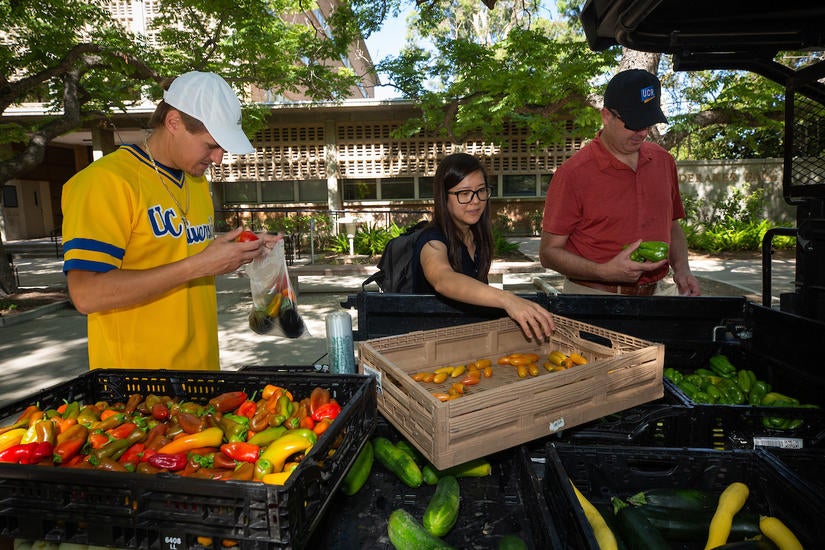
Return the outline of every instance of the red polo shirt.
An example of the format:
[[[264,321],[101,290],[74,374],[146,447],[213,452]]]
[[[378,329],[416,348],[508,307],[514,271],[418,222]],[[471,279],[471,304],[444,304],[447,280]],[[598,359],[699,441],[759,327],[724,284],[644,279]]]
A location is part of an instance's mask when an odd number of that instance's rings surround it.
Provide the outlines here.
[[[646,141],[641,146],[636,172],[614,157],[600,141],[600,133],[593,140],[559,167],[553,176],[547,194],[542,227],[545,232],[569,236],[565,248],[573,253],[599,263],[605,263],[621,251],[623,246],[638,239],[670,242],[671,226],[674,219],[684,218],[685,214],[679,191],[676,165],[672,156],[664,148]],[[659,280],[666,275],[670,267],[666,266],[660,270],[645,275],[639,280],[640,284]]]

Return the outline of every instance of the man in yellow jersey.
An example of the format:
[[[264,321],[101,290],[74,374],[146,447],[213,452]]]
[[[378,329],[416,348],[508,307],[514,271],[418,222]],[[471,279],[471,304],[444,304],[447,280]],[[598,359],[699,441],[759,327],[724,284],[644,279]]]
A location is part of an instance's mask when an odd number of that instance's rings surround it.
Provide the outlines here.
[[[255,151],[241,128],[241,104],[230,86],[217,74],[191,71],[174,79],[150,120],[152,134],[141,144],[124,145],[85,168],[64,185],[62,200],[65,267],[71,299],[78,311],[88,315],[88,344],[90,368],[220,369],[219,356],[215,276],[232,272],[264,252],[264,246],[272,246],[272,238],[235,243],[242,227],[216,238],[214,212],[209,186],[204,174],[212,163],[220,163],[225,152],[244,155]]]

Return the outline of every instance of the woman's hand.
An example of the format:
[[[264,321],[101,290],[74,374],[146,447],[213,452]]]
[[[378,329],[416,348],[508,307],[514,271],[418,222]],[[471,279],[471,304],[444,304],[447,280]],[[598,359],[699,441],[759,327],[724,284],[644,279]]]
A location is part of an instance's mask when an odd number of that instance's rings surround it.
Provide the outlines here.
[[[522,298],[510,292],[502,290],[505,296],[504,300],[505,302],[504,308],[508,315],[519,324],[525,335],[538,341],[542,341],[550,337],[555,329],[553,318],[552,314],[538,303]]]

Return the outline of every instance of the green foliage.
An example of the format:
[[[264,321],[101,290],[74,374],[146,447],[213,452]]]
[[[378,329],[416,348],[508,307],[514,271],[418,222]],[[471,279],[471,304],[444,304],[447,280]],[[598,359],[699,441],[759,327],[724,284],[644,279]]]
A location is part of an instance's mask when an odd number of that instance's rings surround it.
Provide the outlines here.
[[[762,240],[766,232],[777,225],[762,217],[763,203],[763,194],[761,190],[746,193],[735,187],[728,196],[713,206],[709,213],[701,209],[702,204],[697,199],[685,198],[684,202],[687,218],[682,224],[690,249],[712,253],[727,251],[761,251]],[[784,236],[776,236],[773,241],[774,248],[789,248],[795,246],[795,238]]]
[[[339,234],[332,236],[330,241],[327,247],[327,250],[335,254],[340,254],[345,255],[349,254],[349,241],[348,236],[344,233],[339,233]]]
[[[476,136],[492,142],[500,142],[501,131],[507,124],[518,123],[530,130],[527,140],[540,149],[572,135],[591,135],[601,125],[598,112],[587,106],[587,97],[591,90],[590,80],[604,72],[613,60],[615,52],[595,53],[589,50],[581,32],[574,34],[566,24],[551,22],[539,16],[538,2],[517,3],[507,0],[497,2],[491,11],[475,0],[438,1],[420,4],[418,16],[413,18],[412,24],[418,38],[434,44],[434,52],[410,44],[396,57],[382,60],[377,66],[406,97],[418,101],[422,107],[422,116],[411,118],[397,135],[410,135],[422,130],[447,136],[458,142]],[[568,125],[559,123],[559,117],[570,121]]]
[[[381,254],[391,236],[390,232],[385,228],[378,227],[374,224],[368,228],[356,230],[355,239],[355,245],[356,253],[371,256],[375,256]]]
[[[518,250],[519,248],[518,244],[508,241],[504,235],[503,232],[494,227],[493,232],[494,256],[498,256]]]
[[[40,0],[36,1],[0,2],[0,74],[5,76],[0,112],[22,102],[42,102],[54,113],[54,119],[39,119],[26,127],[0,120],[0,143],[22,144],[0,161],[0,183],[36,166],[48,141],[92,121],[104,119],[148,97],[156,102],[161,96],[161,82],[190,70],[212,71],[220,74],[245,98],[252,85],[275,94],[301,90],[313,99],[336,100],[346,97],[361,78],[353,70],[338,63],[358,37],[361,25],[374,27],[376,18],[370,18],[365,4],[355,13],[345,1],[316,28],[305,24],[301,13],[314,7],[299,0],[159,0],[154,7],[160,15],[150,22],[151,39],[131,32],[112,17],[107,7],[116,4],[105,0]],[[244,128],[251,136],[262,127],[268,107],[250,106],[244,109]],[[36,140],[29,141],[31,135],[39,132]]]

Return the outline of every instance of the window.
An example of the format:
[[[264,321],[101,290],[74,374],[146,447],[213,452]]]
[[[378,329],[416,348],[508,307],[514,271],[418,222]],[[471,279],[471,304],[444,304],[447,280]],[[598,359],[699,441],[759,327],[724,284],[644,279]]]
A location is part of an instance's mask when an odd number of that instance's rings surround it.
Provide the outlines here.
[[[236,182],[224,184],[225,203],[256,203],[258,202],[256,182]]]
[[[536,197],[536,175],[503,175],[503,196],[525,196]]]
[[[2,206],[9,208],[15,208],[19,206],[16,186],[10,185],[3,185],[2,202]]]
[[[294,191],[294,181],[269,181],[261,183],[261,202],[265,203],[282,202],[295,202]]]
[[[539,177],[541,178],[540,185],[540,196],[546,196],[550,183],[552,179],[553,175],[552,173],[548,174],[543,174]]]
[[[351,201],[370,200],[377,200],[377,180],[343,180],[343,199]]]
[[[300,182],[299,187],[299,200],[302,202],[313,202],[326,203],[328,199],[327,180],[309,180]]]
[[[380,185],[382,199],[390,200],[395,199],[410,199],[414,198],[414,182],[412,178],[395,178],[381,180]]]
[[[419,198],[433,198],[433,185],[434,177],[419,177]]]

